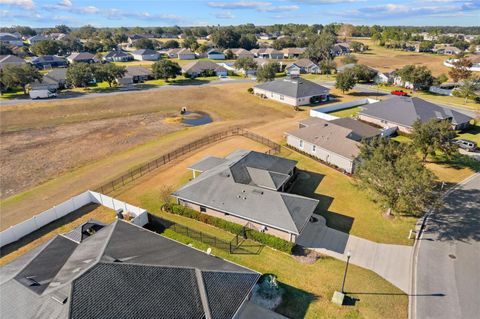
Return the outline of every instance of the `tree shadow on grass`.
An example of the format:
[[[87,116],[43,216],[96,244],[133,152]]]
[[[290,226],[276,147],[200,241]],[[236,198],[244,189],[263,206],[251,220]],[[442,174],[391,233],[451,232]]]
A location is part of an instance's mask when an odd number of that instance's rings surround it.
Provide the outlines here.
[[[321,174],[309,171],[302,170],[298,170],[298,174],[297,179],[291,190],[292,193],[319,200],[319,203],[314,213],[325,217],[328,227],[344,232],[349,233],[353,225],[354,218],[330,211],[328,210],[335,198],[325,195],[316,193],[316,190],[325,176]]]
[[[45,235],[59,228],[76,220],[84,215],[89,213],[93,211],[101,205],[90,203],[46,225],[14,242],[7,245],[1,248],[0,252],[0,256],[3,257],[27,245]]]
[[[283,289],[282,303],[275,309],[275,312],[279,313],[289,318],[295,319],[298,318],[304,318],[309,307],[311,303],[319,299],[320,297],[313,294],[289,285],[279,282],[279,286]]]
[[[469,168],[476,172],[480,172],[480,162],[466,155],[460,154],[458,153],[449,157],[442,155],[437,155],[433,163],[445,165],[450,168],[456,169]]]
[[[204,85],[209,83],[212,82],[208,80],[192,79],[188,79],[186,80],[179,80],[175,82],[170,82],[170,85],[175,86],[181,86],[194,85],[198,86],[200,85]]]

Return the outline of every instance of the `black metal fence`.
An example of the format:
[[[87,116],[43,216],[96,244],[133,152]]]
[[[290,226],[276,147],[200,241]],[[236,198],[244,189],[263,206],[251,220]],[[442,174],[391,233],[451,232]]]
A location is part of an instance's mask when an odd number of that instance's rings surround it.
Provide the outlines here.
[[[194,141],[179,148],[173,151],[163,155],[151,161],[130,170],[124,174],[96,188],[95,191],[105,194],[107,194],[119,189],[148,173],[167,164],[184,155],[205,146],[229,137],[238,136],[242,136],[272,148],[265,153],[271,154],[275,154],[281,151],[281,145],[261,136],[241,128],[232,129],[213,134]]]
[[[177,233],[208,245],[225,251],[231,254],[259,254],[263,247],[263,245],[254,243],[247,243],[240,235],[235,235],[233,239],[229,241],[226,241],[200,231],[195,230],[186,226],[175,223],[151,214],[149,214],[149,223],[143,227],[158,233],[163,233],[167,228]]]

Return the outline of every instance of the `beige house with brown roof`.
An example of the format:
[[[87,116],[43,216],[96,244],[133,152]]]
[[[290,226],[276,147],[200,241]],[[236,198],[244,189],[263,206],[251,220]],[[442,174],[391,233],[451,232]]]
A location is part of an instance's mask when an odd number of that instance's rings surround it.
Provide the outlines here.
[[[349,118],[340,118],[329,121],[318,118],[310,118],[299,123],[299,129],[292,131],[286,133],[287,144],[292,147],[319,159],[322,161],[335,166],[339,169],[347,173],[354,173],[357,158],[360,152],[359,146],[362,139],[369,139],[381,134],[379,130],[362,122]]]

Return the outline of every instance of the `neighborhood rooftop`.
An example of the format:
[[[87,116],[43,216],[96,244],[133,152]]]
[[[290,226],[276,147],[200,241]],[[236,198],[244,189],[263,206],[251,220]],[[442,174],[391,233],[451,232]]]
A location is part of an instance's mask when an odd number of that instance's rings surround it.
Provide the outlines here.
[[[307,97],[318,95],[328,94],[329,89],[323,86],[302,78],[298,77],[294,78],[288,78],[266,82],[262,84],[257,85],[256,88],[257,88],[285,95],[286,96],[298,98]]]
[[[375,103],[363,106],[363,108],[360,114],[379,119],[385,120],[411,128],[415,121],[427,122],[431,119],[451,119],[452,124],[456,125],[471,121],[472,118],[461,112],[432,103],[416,97],[391,97],[391,98]]]
[[[174,241],[122,220],[118,220],[108,226],[92,221],[67,234],[55,236],[52,240],[1,268],[0,287],[1,291],[0,306],[2,318],[37,318],[41,319],[70,318],[198,318],[233,318],[245,301],[260,275],[248,269],[241,267]],[[85,231],[95,225],[95,230]]]
[[[295,234],[299,234],[313,213],[318,203],[316,200],[293,194],[276,191],[289,178],[289,174],[295,167],[296,161],[286,159],[253,151],[237,150],[229,155],[223,160],[216,158],[207,158],[194,165],[192,169],[206,169],[202,174],[173,193],[174,197],[237,216],[243,219],[253,221]]]

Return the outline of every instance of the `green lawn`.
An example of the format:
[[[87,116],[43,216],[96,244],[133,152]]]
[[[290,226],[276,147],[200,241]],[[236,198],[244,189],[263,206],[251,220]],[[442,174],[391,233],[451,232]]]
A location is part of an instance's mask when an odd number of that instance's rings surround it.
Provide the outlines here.
[[[335,81],[336,77],[336,75],[332,74],[302,74],[301,77],[307,79],[307,80],[318,81]]]
[[[328,113],[328,114],[339,117],[353,117],[357,115],[360,111],[360,107],[358,106],[356,107],[354,107],[337,111],[332,112]]]
[[[213,247],[213,254],[262,273],[268,273],[275,274],[285,292],[285,300],[279,307],[277,311],[291,318],[407,318],[407,311],[408,297],[399,290],[374,273],[356,266],[349,268],[346,290],[352,292],[349,296],[359,299],[355,306],[347,307],[336,306],[330,302],[333,292],[340,289],[345,264],[340,261],[326,257],[319,260],[313,264],[303,264],[287,254],[275,250],[265,246],[258,255],[243,255],[231,254]],[[206,224],[181,216],[160,212],[159,194],[155,191],[150,191],[140,196],[136,204],[161,217],[227,241],[233,239],[233,234]],[[167,229],[163,235],[193,246],[205,251],[209,246]]]
[[[325,217],[329,226],[369,240],[382,243],[411,245],[412,241],[407,239],[409,230],[414,228],[416,218],[398,216],[392,219],[383,218],[384,209],[370,199],[367,193],[356,186],[353,179],[310,158],[293,151],[285,150],[279,155],[298,161],[298,168],[305,171],[309,175],[308,179],[300,180],[295,184],[293,192],[309,197],[318,199],[320,203],[316,211]]]
[[[16,89],[7,91],[8,92],[4,92],[0,95],[0,99],[10,99],[17,98],[28,97],[28,95],[25,95],[22,88],[17,88]]]
[[[480,147],[480,123],[477,123],[477,124],[468,130],[464,132],[459,134],[458,137],[460,139],[467,139],[476,142],[478,147]]]

